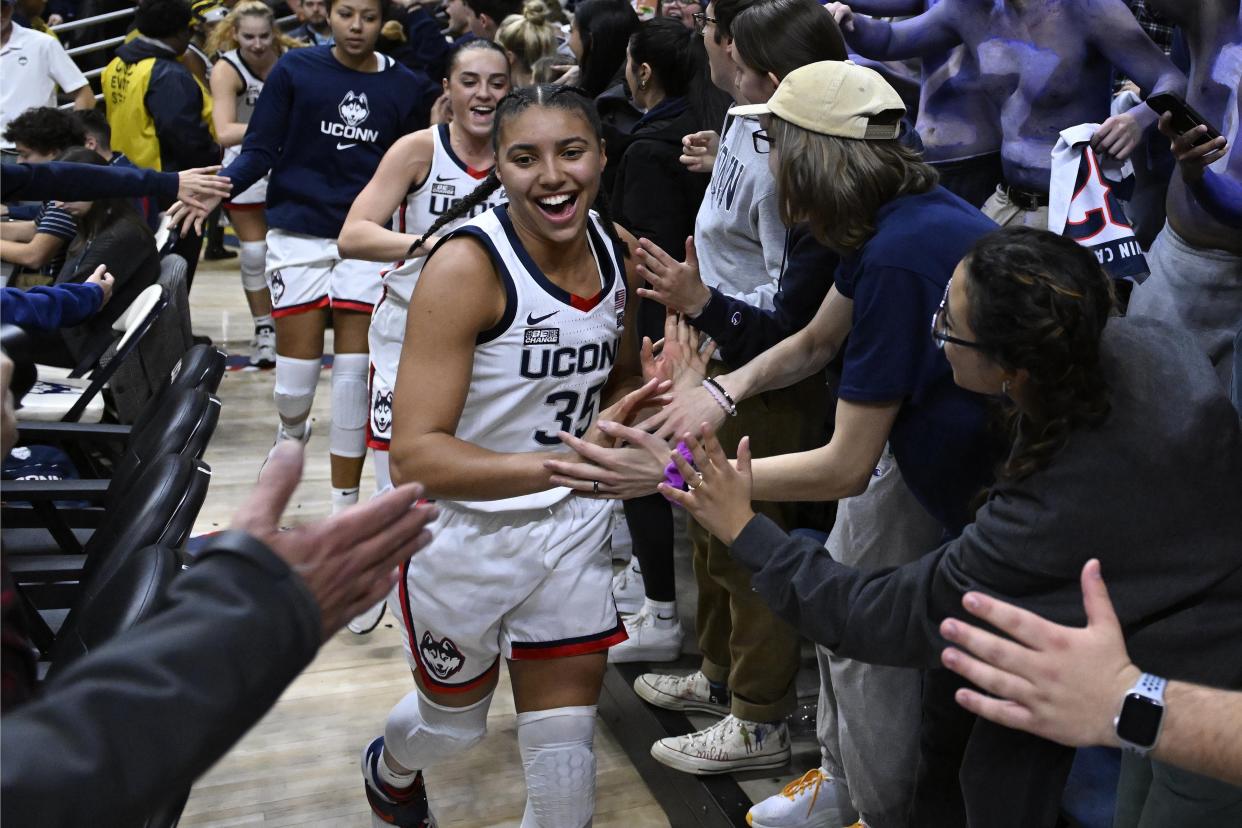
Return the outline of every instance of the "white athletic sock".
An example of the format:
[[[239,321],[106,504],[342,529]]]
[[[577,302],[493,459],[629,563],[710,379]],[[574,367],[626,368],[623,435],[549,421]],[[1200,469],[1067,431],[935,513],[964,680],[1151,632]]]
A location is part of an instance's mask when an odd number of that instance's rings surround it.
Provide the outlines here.
[[[341,511],[357,503],[359,499],[359,487],[347,488],[339,488],[333,487],[331,491],[331,513],[335,515]]]
[[[405,773],[399,773],[393,770],[385,760],[381,757],[380,761],[377,763],[378,775],[381,781],[390,786],[397,789],[403,789],[412,785],[419,770],[411,770]]]
[[[644,598],[644,608],[649,615],[656,620],[656,627],[669,627],[677,624],[678,620],[675,601],[665,602]]]

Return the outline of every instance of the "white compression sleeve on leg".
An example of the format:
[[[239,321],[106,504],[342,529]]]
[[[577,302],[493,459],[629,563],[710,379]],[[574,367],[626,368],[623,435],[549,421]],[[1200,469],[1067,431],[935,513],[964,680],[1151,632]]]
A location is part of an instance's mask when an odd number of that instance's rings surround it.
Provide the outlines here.
[[[334,355],[331,380],[332,396],[332,419],[329,444],[331,454],[343,457],[363,457],[366,450],[366,436],[365,429],[369,413],[367,383],[369,356],[365,353],[347,353]]]
[[[299,424],[306,420],[311,410],[321,366],[320,359],[299,359],[277,355],[276,378],[274,392],[274,397],[277,409],[283,421],[289,424]]]
[[[388,489],[393,487],[393,483],[389,466],[389,451],[378,449],[373,449],[375,482],[376,488],[376,494],[382,493]]]
[[[390,712],[386,722],[384,740],[385,750],[407,770],[420,770],[452,757],[476,745],[486,734],[486,721],[492,694],[470,706],[459,708],[444,707],[428,700],[417,689],[407,694]]]
[[[265,272],[265,266],[267,246],[266,241],[242,241],[240,245],[239,265],[243,287],[246,292],[266,291],[268,288]]]
[[[596,705],[557,708],[517,714],[517,734],[526,779],[528,800],[521,828],[582,828],[591,824],[595,801],[596,760],[593,751]]]

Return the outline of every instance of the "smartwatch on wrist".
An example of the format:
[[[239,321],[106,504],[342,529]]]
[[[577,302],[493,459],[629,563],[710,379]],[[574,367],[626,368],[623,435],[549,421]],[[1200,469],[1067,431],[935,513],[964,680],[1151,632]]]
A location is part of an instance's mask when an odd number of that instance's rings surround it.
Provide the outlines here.
[[[1122,749],[1143,757],[1154,748],[1160,735],[1164,711],[1164,693],[1167,680],[1144,672],[1123,698],[1120,712],[1114,720],[1115,731]]]

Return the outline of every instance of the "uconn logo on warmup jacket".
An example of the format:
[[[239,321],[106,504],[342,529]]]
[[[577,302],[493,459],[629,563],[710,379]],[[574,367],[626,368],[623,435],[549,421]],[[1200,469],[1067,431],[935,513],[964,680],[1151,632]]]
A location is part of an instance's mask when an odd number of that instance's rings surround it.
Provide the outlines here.
[[[358,94],[351,90],[346,93],[337,109],[341,121],[331,121],[321,120],[320,131],[324,134],[336,137],[356,140],[362,142],[372,142],[379,139],[379,130],[367,129],[361,126],[371,114],[366,93]],[[336,148],[341,149],[346,148],[339,143]]]

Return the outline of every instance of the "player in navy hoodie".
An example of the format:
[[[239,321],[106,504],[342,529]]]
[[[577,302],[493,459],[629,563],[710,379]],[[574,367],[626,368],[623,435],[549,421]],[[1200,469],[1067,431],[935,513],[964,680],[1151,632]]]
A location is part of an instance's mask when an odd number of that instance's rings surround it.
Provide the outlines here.
[[[220,174],[230,178],[236,195],[270,172],[266,211],[268,224],[266,271],[277,331],[276,404],[281,422],[276,439],[309,439],[309,416],[317,383],[328,315],[332,314],[335,350],[332,378],[331,470],[334,511],[356,501],[364,454],[367,413],[367,336],[370,313],[380,294],[379,264],[340,258],[336,241],[350,206],[370,179],[387,149],[401,136],[422,127],[414,73],[374,50],[383,18],[380,0],[333,0],[329,13],[335,44],[289,51],[272,68],[250,121],[240,156]],[[176,211],[178,221],[190,221],[189,209]]]

